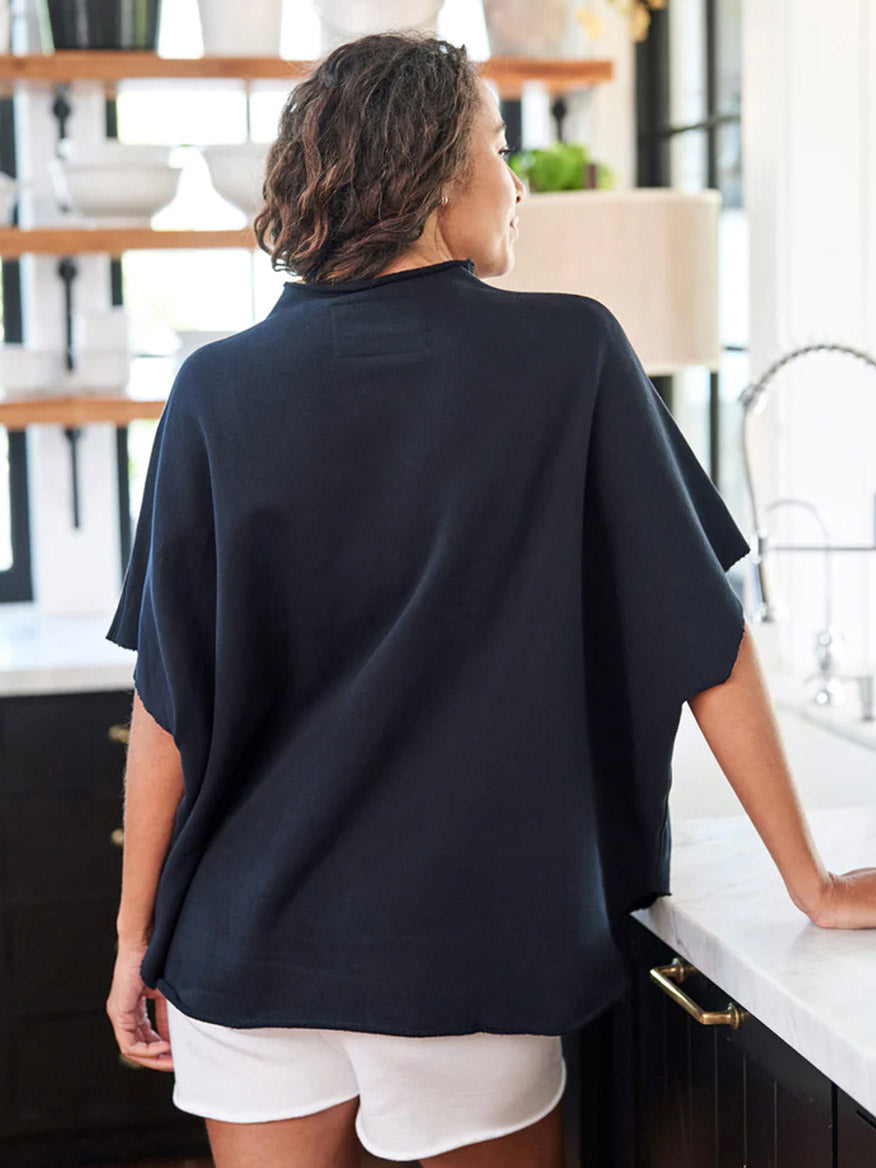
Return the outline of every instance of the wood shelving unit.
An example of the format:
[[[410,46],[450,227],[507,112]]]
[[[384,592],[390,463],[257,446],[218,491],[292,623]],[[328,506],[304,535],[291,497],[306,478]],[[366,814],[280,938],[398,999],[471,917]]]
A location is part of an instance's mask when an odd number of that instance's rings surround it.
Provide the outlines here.
[[[58,85],[80,81],[102,81],[109,96],[120,81],[132,79],[224,79],[248,82],[270,80],[292,83],[309,75],[317,62],[272,57],[228,57],[164,58],[153,52],[124,51],[63,51],[50,54],[27,55],[0,54],[0,97],[12,94],[16,85],[24,82]],[[11,259],[30,254],[65,256],[97,252],[117,256],[128,250],[194,248],[253,248],[257,246],[251,226],[236,230],[159,231],[146,227],[77,227],[57,226],[26,229],[0,226],[0,258]],[[111,422],[122,426],[136,418],[159,418],[165,401],[90,394],[43,397],[31,396],[0,400],[0,423],[10,429],[22,429],[34,423],[53,423],[74,427],[91,422]],[[478,63],[480,76],[495,83],[502,98],[519,98],[525,82],[541,82],[553,98],[614,79],[612,60],[494,57]]]
[[[87,80],[102,81],[110,85],[129,79],[221,79],[250,81],[273,80],[292,82],[310,75],[317,62],[284,59],[279,57],[222,57],[164,58],[155,53],[135,51],[65,51],[50,54],[28,55],[0,55],[0,92],[8,93],[16,82],[45,82],[57,84]],[[480,75],[495,82],[502,96],[515,96],[524,81],[542,81],[554,96],[612,80],[615,74],[611,60],[508,57],[494,57],[478,63]]]
[[[126,396],[112,396],[95,394],[84,394],[0,399],[0,424],[11,430],[23,430],[30,424],[51,423],[74,427],[95,422],[111,422],[121,427],[138,418],[159,418],[166,402],[160,399],[137,399]]]
[[[161,249],[252,248],[257,246],[252,228],[248,226],[237,230],[157,230],[147,227],[86,227],[60,226],[28,229],[12,227],[0,227],[0,258],[15,258],[27,254],[69,255],[93,253],[105,253],[117,257],[127,250]]]

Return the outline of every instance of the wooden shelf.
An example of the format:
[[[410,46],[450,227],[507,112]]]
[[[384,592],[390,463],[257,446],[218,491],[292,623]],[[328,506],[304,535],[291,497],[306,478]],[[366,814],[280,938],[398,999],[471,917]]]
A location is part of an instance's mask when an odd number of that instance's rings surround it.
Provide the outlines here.
[[[77,426],[97,422],[112,422],[121,427],[138,418],[159,418],[165,405],[165,400],[137,399],[122,395],[100,395],[95,393],[38,397],[0,398],[0,424],[11,430],[21,430],[32,424],[52,423],[67,426]]]
[[[0,227],[0,257],[8,259],[28,254],[67,255],[94,253],[106,253],[118,257],[127,250],[168,249],[240,248],[253,249],[258,246],[252,228],[207,230],[155,230],[149,227],[82,227],[70,226],[26,229],[14,227]]]
[[[47,54],[25,55],[0,54],[0,93],[10,92],[16,82],[37,81],[60,83],[75,80],[95,80],[110,83],[131,78],[208,78],[293,80],[307,76],[317,62],[292,60],[276,57],[224,57],[164,58],[155,53],[135,51],[64,51]],[[100,253],[118,256],[129,250],[160,249],[240,248],[255,249],[257,245],[251,225],[237,230],[192,230],[156,231],[149,227],[80,227],[71,225],[26,229],[0,226],[0,258],[12,259],[26,254],[65,255]],[[519,96],[526,81],[540,81],[553,96],[613,79],[615,69],[611,60],[495,57],[477,63],[481,75],[495,81],[504,97]]]
[[[613,80],[615,75],[613,61],[606,59],[557,59],[522,57],[494,57],[478,64],[481,77],[495,82],[501,95],[508,98],[519,96],[524,82],[535,81],[542,83],[553,97]]]
[[[148,78],[266,79],[291,80],[309,75],[317,62],[288,60],[278,57],[214,57],[168,58],[147,51],[85,50],[60,50],[51,54],[0,55],[0,81],[44,81],[58,83],[87,80],[108,81]]]
[[[269,57],[226,57],[164,58],[155,53],[132,51],[67,51],[46,54],[24,55],[0,54],[0,96],[13,93],[15,84],[29,81],[56,84],[87,80],[103,82],[111,93],[117,82],[130,79],[181,79],[276,80],[290,83],[309,76],[318,62]],[[29,253],[60,256],[101,252],[118,257],[128,250],[222,248],[257,248],[251,225],[237,230],[154,230],[149,227],[78,227],[70,225],[27,229],[0,226],[0,258],[16,258]],[[99,421],[125,425],[138,418],[159,418],[166,403],[162,400],[140,400],[121,395],[94,394],[0,398],[0,424],[11,430],[21,430],[32,424],[49,423],[73,427]],[[612,60],[496,57],[476,63],[481,76],[495,83],[502,97],[519,97],[526,82],[541,82],[553,97],[614,79]]]
[[[150,78],[179,79],[279,80],[290,82],[309,76],[318,62],[309,60],[289,60],[278,57],[220,57],[166,58],[152,52],[132,51],[77,51],[65,50],[49,54],[23,55],[0,54],[0,92],[9,93],[15,82],[36,81],[55,83],[92,80],[113,84],[121,80]],[[612,60],[513,57],[495,57],[476,63],[482,77],[494,81],[503,95],[518,94],[523,81],[543,81],[554,95],[612,80],[614,69]]]

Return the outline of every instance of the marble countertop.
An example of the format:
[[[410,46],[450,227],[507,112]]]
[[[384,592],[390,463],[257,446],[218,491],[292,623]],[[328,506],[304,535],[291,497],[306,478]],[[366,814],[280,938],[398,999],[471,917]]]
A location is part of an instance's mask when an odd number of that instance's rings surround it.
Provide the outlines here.
[[[876,1115],[876,1010],[872,1005],[876,974],[876,929],[822,930],[793,905],[777,868],[750,820],[743,814],[673,820],[673,843],[670,877],[671,894],[632,915],[862,1105]],[[874,797],[859,806],[805,808],[820,853],[828,869],[835,872],[876,865],[876,761],[874,757]]]
[[[104,639],[114,613],[108,612],[102,616],[78,616],[44,615],[31,603],[13,603],[0,606],[0,696],[107,690],[131,688],[136,652],[120,647]]]

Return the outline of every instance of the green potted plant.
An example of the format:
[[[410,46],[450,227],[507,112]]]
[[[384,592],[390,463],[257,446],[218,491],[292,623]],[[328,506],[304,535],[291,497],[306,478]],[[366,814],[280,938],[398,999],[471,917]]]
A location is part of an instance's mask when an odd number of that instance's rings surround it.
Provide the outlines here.
[[[536,148],[523,150],[509,156],[509,164],[514,171],[527,185],[530,191],[535,192],[591,189],[612,189],[616,183],[613,170],[605,164],[591,159],[588,147],[584,144],[556,142],[546,148]]]

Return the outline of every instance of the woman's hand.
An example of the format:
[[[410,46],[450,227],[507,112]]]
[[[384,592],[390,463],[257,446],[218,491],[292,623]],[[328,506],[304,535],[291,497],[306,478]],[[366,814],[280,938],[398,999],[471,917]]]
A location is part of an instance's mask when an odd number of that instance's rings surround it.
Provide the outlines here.
[[[145,986],[140,974],[140,966],[148,945],[144,943],[134,945],[119,943],[111,987],[106,1007],[121,1054],[142,1066],[158,1070],[173,1071],[173,1061],[170,1046],[166,999],[161,991]],[[157,1032],[152,1026],[147,1008],[147,998],[155,999]]]
[[[876,928],[876,868],[860,868],[838,875],[827,870],[818,853],[787,761],[777,719],[750,627],[746,621],[737,658],[728,680],[692,697],[688,703],[726,777],[780,871],[792,902],[814,923],[825,928]]]
[[[172,835],[175,815],[185,790],[181,757],[172,735],[149,715],[135,687],[125,774],[124,813],[124,837],[121,898],[116,924],[118,947],[112,984],[106,1007],[122,1055],[144,1066],[159,1070],[173,1070],[167,1015],[167,1002],[162,993],[145,986],[139,971],[152,931],[157,887]],[[146,1006],[148,998],[155,999],[157,1033],[153,1028]]]
[[[829,873],[818,903],[807,915],[819,927],[841,929],[876,928],[876,867],[861,867],[842,874]]]

